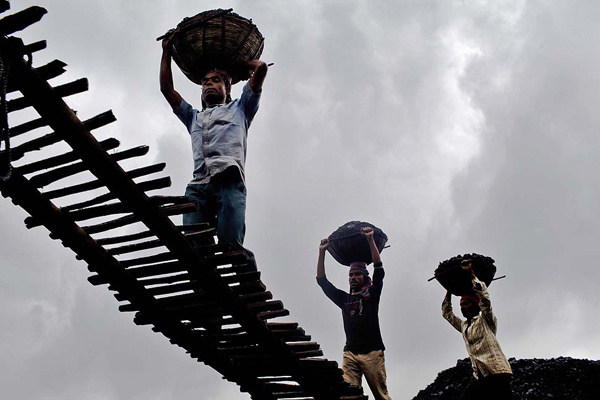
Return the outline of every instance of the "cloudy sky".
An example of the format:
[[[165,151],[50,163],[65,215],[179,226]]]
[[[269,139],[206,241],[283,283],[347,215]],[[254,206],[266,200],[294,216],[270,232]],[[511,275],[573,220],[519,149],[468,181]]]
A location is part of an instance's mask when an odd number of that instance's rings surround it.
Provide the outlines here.
[[[600,296],[597,292],[600,226],[599,140],[600,60],[598,54],[600,3],[595,1],[393,0],[205,1],[39,0],[50,13],[20,36],[28,43],[46,38],[49,48],[34,55],[34,65],[42,65],[56,58],[67,62],[67,73],[52,84],[88,77],[91,91],[66,100],[83,120],[112,108],[119,121],[97,132],[97,138],[117,137],[125,148],[143,144],[151,145],[150,155],[136,166],[165,161],[174,186],[167,193],[180,195],[191,176],[192,164],[189,136],[158,91],[160,45],[154,39],[186,17],[211,8],[231,8],[254,21],[266,38],[263,60],[276,63],[267,76],[260,110],[250,130],[247,169],[248,201],[246,246],[255,252],[265,285],[291,310],[291,317],[321,344],[326,357],[340,362],[344,339],[340,312],[321,292],[314,280],[318,241],[349,220],[365,220],[384,229],[391,245],[382,255],[387,270],[380,314],[390,393],[394,399],[409,399],[467,353],[460,335],[439,316],[444,290],[435,282],[427,282],[438,262],[460,253],[476,252],[492,256],[504,278],[489,288],[499,323],[498,339],[508,357],[524,358],[565,356],[600,359],[600,318],[596,318]],[[0,386],[6,399],[92,400],[248,399],[246,394],[148,328],[133,325],[132,315],[118,312],[118,303],[105,287],[93,287],[86,281],[88,271],[69,251],[50,239],[43,227],[28,231],[21,222],[27,215],[4,198],[0,203],[0,317]],[[199,104],[200,89],[176,71],[175,86],[190,103]],[[346,287],[346,269],[327,256],[327,276],[340,287]],[[12,1],[13,12],[37,3],[29,0]],[[25,140],[47,133],[41,130],[29,134]],[[11,115],[12,125],[26,116]]]

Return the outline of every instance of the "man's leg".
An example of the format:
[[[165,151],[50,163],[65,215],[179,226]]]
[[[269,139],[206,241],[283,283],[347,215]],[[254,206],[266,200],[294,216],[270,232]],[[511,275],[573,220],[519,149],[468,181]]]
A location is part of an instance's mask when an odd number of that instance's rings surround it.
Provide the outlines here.
[[[383,350],[377,350],[363,355],[359,355],[360,365],[370,389],[373,395],[376,400],[391,400],[388,391],[386,381],[385,359]]]
[[[237,172],[233,173],[227,171],[214,183],[218,186],[217,215],[217,236],[220,242],[230,242],[237,248],[246,250],[250,259],[250,264],[256,267],[256,263],[254,255],[250,250],[243,248],[245,233],[246,188],[241,178]]]
[[[199,223],[208,222],[211,226],[215,226],[215,219],[216,213],[215,208],[211,199],[209,184],[188,184],[186,188],[185,196],[197,205],[197,211],[183,214],[183,225],[187,225]],[[194,240],[195,244],[199,245],[214,244],[214,239],[203,238]]]
[[[490,400],[509,400],[513,399],[511,384],[512,374],[494,374],[486,377],[482,383],[482,391],[485,392]]]
[[[461,395],[460,400],[480,400],[487,397],[482,397],[482,389],[481,391],[483,377],[476,379],[473,376]]]
[[[355,386],[362,387],[362,373],[357,357],[353,353],[348,351],[344,351],[343,354],[342,367],[343,375],[343,379],[350,384]]]

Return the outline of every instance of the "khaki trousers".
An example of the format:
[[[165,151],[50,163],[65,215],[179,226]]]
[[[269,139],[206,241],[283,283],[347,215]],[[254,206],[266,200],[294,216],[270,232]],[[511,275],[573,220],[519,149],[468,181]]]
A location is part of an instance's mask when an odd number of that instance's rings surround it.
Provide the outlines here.
[[[366,380],[376,400],[391,400],[387,388],[386,381],[385,360],[383,350],[378,350],[365,354],[355,354],[349,351],[344,351],[343,356],[342,368],[344,380],[352,385],[362,387],[362,375],[364,374]]]

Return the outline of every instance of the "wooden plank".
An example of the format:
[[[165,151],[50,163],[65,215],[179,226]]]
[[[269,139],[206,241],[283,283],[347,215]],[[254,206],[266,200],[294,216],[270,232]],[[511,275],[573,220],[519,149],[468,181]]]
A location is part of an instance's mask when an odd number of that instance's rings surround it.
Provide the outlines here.
[[[36,188],[40,188],[60,180],[84,171],[88,169],[87,165],[83,162],[79,162],[77,163],[54,169],[50,171],[33,176],[30,180],[35,186]],[[120,161],[122,160],[145,155],[149,150],[148,146],[141,146],[108,155],[115,161]]]
[[[224,282],[229,283],[227,284],[236,283],[247,282],[252,281],[259,280],[261,275],[260,271],[254,271],[252,272],[240,273],[233,275],[225,276],[222,278]]]
[[[290,315],[289,310],[285,309],[281,310],[260,312],[256,314],[258,318],[262,319],[263,320],[267,320]]]
[[[145,250],[162,246],[164,244],[159,240],[148,241],[134,244],[117,247],[109,249],[108,252],[113,255],[117,255],[130,253],[138,251]],[[212,255],[217,252],[224,251],[228,251],[232,249],[231,245],[227,243],[215,245],[215,244],[203,246],[199,249],[203,254]],[[188,235],[196,238],[199,234],[203,237],[212,238],[212,236],[216,231],[215,227],[207,230],[193,234]],[[179,271],[166,270],[162,273],[173,272],[177,272]],[[155,275],[162,271],[154,270],[155,272],[150,275]],[[134,275],[140,277],[144,275]]]
[[[42,117],[37,119],[33,120],[10,128],[9,132],[9,136],[12,138],[23,134],[35,129],[36,129],[49,125]]]
[[[118,202],[114,203],[80,209],[74,209],[70,208],[71,211],[67,211],[69,217],[76,221],[82,221],[95,218],[117,214],[122,214],[129,213],[134,211],[131,206]],[[175,205],[187,205],[195,209],[195,204],[190,202],[190,200],[184,196],[152,196],[151,201],[158,206]],[[61,208],[61,211],[65,212],[65,208]]]
[[[101,204],[116,198],[116,193],[110,192],[105,194],[98,196],[86,201],[69,205],[62,208],[63,211],[69,211],[82,208],[89,207],[94,205]],[[138,184],[138,188],[144,192],[148,191],[161,189],[167,187],[171,185],[170,177],[165,177],[142,182]]]
[[[0,19],[0,36],[7,36],[11,34],[24,29],[40,20],[48,11],[42,7],[37,6],[33,6],[24,10]]]
[[[91,235],[126,226],[134,223],[139,222],[139,216],[132,214],[106,222],[94,225],[83,227],[82,228],[87,233]],[[181,214],[195,210],[196,208],[195,204],[191,203],[187,204],[162,207],[161,210],[166,215],[176,215]]]
[[[86,78],[82,78],[72,82],[58,86],[54,88],[57,94],[62,97],[66,97],[86,91],[89,89],[88,82]],[[16,99],[13,99],[7,102],[7,112],[11,112],[24,109],[32,105],[31,101],[26,97],[21,97]]]
[[[65,68],[64,68],[67,64],[59,60],[55,60],[43,66],[36,68],[38,72],[43,79],[48,80],[52,79],[66,72]],[[18,90],[14,81],[9,81],[7,88],[7,93],[12,93]],[[42,42],[44,46],[45,46],[45,42]]]
[[[127,242],[133,241],[150,237],[155,236],[153,232],[149,231],[145,231],[137,233],[118,236],[98,239],[96,240],[98,244],[105,245],[117,244]],[[195,229],[201,230],[205,230],[209,227],[209,223],[204,223],[195,225],[199,225]],[[177,226],[181,230],[185,229],[188,230],[190,226]],[[211,228],[212,231],[216,228]]]
[[[273,333],[277,333],[274,331],[285,331],[294,330],[298,328],[298,323],[294,322],[270,322],[272,323],[267,323],[267,326]]]
[[[203,289],[205,284],[197,281],[188,281],[190,282],[185,282],[168,285],[149,288],[147,289],[150,294],[154,296],[169,294],[199,289]],[[237,294],[242,294],[259,291],[266,289],[260,280],[255,282],[251,282],[231,287],[232,291]],[[145,284],[146,280],[140,280],[139,283]]]
[[[106,185],[99,180],[92,181],[63,188],[53,190],[45,192],[44,195],[49,199],[53,199],[96,189]],[[131,170],[128,173],[131,178],[134,178],[162,171],[166,165],[165,163],[161,163]],[[166,178],[161,178],[165,181],[170,182],[170,180],[167,176]],[[114,194],[111,198],[115,198]]]
[[[25,54],[29,54],[40,51],[46,48],[47,44],[46,40],[42,40],[40,41],[34,42],[29,44],[24,47],[24,52]]]
[[[57,131],[43,136],[24,143],[11,149],[11,160],[15,161],[23,157],[25,153],[32,151],[40,150],[44,147],[54,144],[62,140],[63,135]],[[115,121],[116,119],[112,113],[112,111],[108,111],[84,122],[84,123],[88,129],[92,130],[108,124]]]
[[[74,161],[79,159],[79,154],[73,151],[71,151],[63,154],[51,157],[15,168],[20,174],[25,175],[60,166]],[[119,146],[120,142],[114,138],[110,138],[100,142],[100,146],[106,151],[111,150]]]

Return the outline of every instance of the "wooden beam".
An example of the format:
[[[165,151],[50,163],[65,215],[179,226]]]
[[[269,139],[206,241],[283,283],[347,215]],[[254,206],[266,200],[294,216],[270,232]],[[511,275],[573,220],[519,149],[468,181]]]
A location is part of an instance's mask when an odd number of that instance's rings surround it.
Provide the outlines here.
[[[24,29],[40,20],[47,12],[47,10],[38,6],[34,6],[0,19],[0,36],[7,36],[13,33]]]

